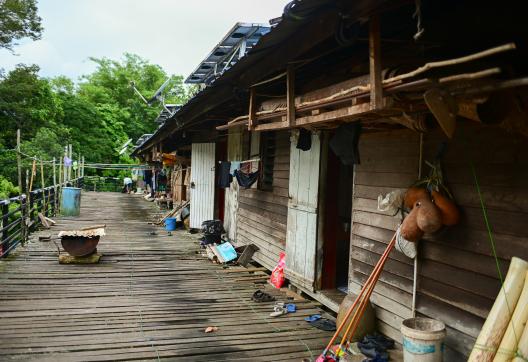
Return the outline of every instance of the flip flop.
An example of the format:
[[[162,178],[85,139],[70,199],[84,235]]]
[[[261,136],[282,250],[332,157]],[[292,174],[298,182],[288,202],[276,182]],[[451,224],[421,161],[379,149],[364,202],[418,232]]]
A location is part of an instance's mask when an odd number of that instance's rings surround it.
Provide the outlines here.
[[[317,320],[321,319],[321,315],[317,314],[315,314],[304,318],[305,321],[308,322],[313,322]]]
[[[251,299],[256,302],[270,302],[275,300],[275,298],[271,295],[267,293],[260,291],[262,290],[258,290],[256,291],[255,291]]]
[[[296,305],[293,303],[289,303],[285,305],[286,309],[288,313],[292,313],[296,312]]]

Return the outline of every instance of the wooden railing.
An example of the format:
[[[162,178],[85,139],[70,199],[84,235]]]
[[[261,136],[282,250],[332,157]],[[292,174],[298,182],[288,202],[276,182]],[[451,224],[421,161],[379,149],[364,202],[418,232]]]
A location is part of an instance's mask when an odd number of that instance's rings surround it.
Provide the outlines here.
[[[60,199],[62,188],[66,186],[83,187],[83,176],[61,184],[31,191],[29,197],[25,194],[0,201],[1,217],[0,240],[0,257],[5,257],[15,248],[20,244],[25,242],[30,232],[34,231],[41,223],[39,213],[47,217],[52,217],[58,214],[60,209]]]

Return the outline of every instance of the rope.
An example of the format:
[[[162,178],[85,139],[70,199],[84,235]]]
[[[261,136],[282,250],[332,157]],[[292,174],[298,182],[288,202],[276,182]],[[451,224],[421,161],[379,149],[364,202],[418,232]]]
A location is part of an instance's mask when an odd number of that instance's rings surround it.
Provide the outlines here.
[[[489,221],[487,210],[481,190],[480,185],[474,164],[469,154],[467,138],[466,140],[463,129],[461,129],[461,132],[464,142],[466,158],[469,164],[471,170],[483,215],[484,220],[490,243],[491,249],[495,262],[497,271],[501,285],[501,291],[503,291],[509,314],[513,315],[508,298],[507,294],[504,288],[504,279],[500,267],[500,263],[496,251],[496,247],[490,222]],[[510,319],[513,327],[514,337],[516,341],[516,345],[518,345],[519,339],[516,332],[513,319]],[[475,346],[483,350],[494,350],[496,349],[486,346]],[[524,358],[518,354],[518,351],[515,351],[515,355]]]

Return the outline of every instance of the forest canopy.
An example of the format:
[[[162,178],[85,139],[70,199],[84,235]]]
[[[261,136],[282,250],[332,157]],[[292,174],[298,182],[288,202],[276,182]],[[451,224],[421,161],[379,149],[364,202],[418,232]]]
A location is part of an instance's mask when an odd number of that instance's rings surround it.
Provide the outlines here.
[[[117,163],[132,163],[127,154],[119,155],[120,148],[131,137],[134,141],[143,134],[153,132],[157,126],[155,120],[160,110],[160,105],[147,106],[139,96],[135,94],[130,84],[133,80],[137,89],[147,97],[151,96],[169,76],[160,66],[152,64],[137,55],[125,53],[121,60],[113,60],[105,58],[90,58],[96,65],[96,70],[92,73],[81,77],[77,83],[64,76],[49,79],[38,76],[39,66],[20,64],[8,72],[0,71],[0,175],[13,183],[17,180],[16,165],[16,154],[12,151],[16,146],[16,130],[21,129],[21,149],[23,153],[47,160],[62,157],[65,144],[73,144],[74,155],[83,154],[89,162]],[[166,103],[185,104],[191,90],[183,85],[182,76],[172,76],[169,89],[166,93]],[[26,168],[31,160],[25,159]]]

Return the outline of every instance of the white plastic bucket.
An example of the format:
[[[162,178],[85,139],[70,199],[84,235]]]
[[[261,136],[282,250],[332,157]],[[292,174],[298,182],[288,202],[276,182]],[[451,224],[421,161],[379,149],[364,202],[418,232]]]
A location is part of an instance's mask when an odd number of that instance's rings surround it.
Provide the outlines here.
[[[417,317],[404,320],[401,327],[401,331],[403,336],[403,340],[404,362],[442,362],[443,356],[443,342],[446,335],[445,325],[443,322],[433,319]]]

